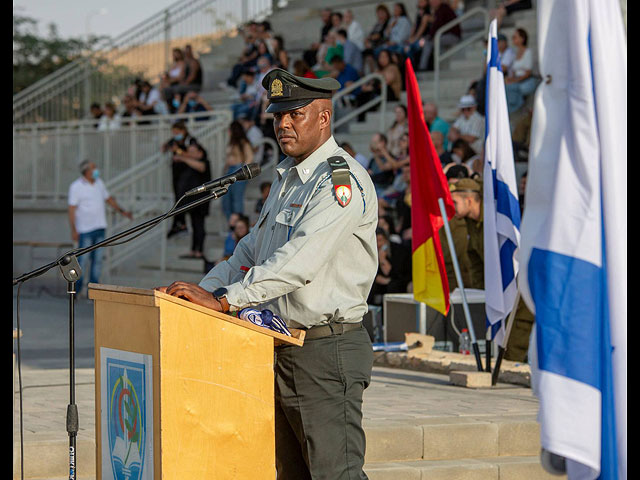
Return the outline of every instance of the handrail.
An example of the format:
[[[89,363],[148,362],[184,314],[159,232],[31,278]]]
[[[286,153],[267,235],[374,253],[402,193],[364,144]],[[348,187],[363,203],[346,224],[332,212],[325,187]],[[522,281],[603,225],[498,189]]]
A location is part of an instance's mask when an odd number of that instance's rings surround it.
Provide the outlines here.
[[[381,74],[374,72],[362,78],[341,90],[336,93],[332,98],[332,103],[334,107],[338,100],[374,79],[378,79],[381,83],[381,95],[373,99],[334,122],[332,122],[332,134],[337,127],[346,123],[360,114],[368,110],[377,104],[381,104],[380,127],[380,131],[385,131],[385,123],[387,96],[386,81]]]
[[[196,54],[209,48],[211,40],[226,35],[251,18],[258,18],[273,11],[275,2],[271,0],[179,0],[113,39],[102,40],[94,49],[13,96],[13,122],[30,121],[40,119],[52,120],[77,117],[88,111],[90,102],[106,102],[115,96],[120,97],[136,76],[142,75],[151,79],[167,69],[171,47],[176,46],[176,42],[191,43]]]
[[[489,13],[487,9],[482,7],[476,7],[444,25],[435,33],[434,40],[434,99],[437,104],[439,100],[439,87],[440,63],[447,58],[474,42],[485,37],[488,31],[489,23]],[[484,31],[472,35],[468,38],[452,47],[443,54],[440,53],[440,44],[442,35],[456,26],[470,18],[477,15],[484,16]]]

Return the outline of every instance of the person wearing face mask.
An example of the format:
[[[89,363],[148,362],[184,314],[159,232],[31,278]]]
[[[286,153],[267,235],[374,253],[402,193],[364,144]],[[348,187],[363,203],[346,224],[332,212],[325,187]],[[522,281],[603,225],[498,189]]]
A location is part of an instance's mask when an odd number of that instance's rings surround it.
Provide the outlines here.
[[[109,194],[104,183],[99,177],[100,173],[95,163],[87,159],[80,163],[79,168],[82,175],[70,185],[68,196],[68,215],[73,242],[78,244],[79,248],[91,246],[105,239],[105,230],[107,226],[105,202],[121,214],[131,220],[133,217],[131,213],[121,208],[113,197]],[[97,249],[87,254],[79,256],[78,260],[83,274],[77,281],[76,286],[79,294],[84,294],[83,287],[83,281],[85,277],[87,259],[91,259],[91,267],[89,277],[89,283],[99,283],[102,261],[102,249]]]
[[[185,94],[182,102],[179,106],[177,113],[189,113],[211,111],[214,109],[196,92],[192,91]],[[198,117],[195,121],[205,121],[209,119],[209,117]]]
[[[204,183],[211,179],[210,167],[206,151],[189,133],[183,121],[178,121],[172,125],[172,138],[162,146],[162,152],[172,152],[172,183],[176,202],[187,190]],[[187,258],[200,258],[202,254],[204,237],[204,219],[208,212],[208,202],[189,211],[192,220],[193,234],[193,241],[191,253],[187,254]],[[174,219],[172,227],[168,234],[168,239],[179,233],[187,233],[186,218],[186,212],[173,217]],[[195,196],[189,200],[194,201],[201,197]]]

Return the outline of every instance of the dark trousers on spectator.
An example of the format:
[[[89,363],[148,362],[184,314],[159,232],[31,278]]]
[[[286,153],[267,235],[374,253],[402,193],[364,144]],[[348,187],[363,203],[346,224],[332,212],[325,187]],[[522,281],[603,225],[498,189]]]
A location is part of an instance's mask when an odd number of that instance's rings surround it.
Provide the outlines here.
[[[189,215],[191,220],[191,225],[193,230],[192,235],[192,246],[190,250],[203,253],[203,247],[205,236],[205,215],[198,206],[189,211]]]
[[[276,348],[275,383],[275,405],[276,467],[278,480],[363,480],[368,478],[363,471],[365,448],[365,437],[362,425],[362,407],[363,393],[370,383],[373,360],[373,351],[367,330],[363,327],[338,335],[304,341],[303,347],[285,346]]]
[[[430,62],[429,61],[431,57],[433,52],[434,44],[433,40],[425,36],[425,42],[421,52],[420,57],[418,69],[422,71],[427,70]],[[452,33],[446,33],[441,36],[440,41],[440,47],[449,47],[459,42],[460,38]]]

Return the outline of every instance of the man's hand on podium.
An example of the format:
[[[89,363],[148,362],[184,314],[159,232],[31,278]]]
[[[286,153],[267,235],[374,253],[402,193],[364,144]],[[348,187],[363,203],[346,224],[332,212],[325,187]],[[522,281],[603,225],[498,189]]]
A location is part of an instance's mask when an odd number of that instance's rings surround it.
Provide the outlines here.
[[[225,311],[217,299],[213,297],[212,293],[207,291],[195,284],[181,281],[177,281],[166,287],[156,287],[155,290],[190,301],[190,302],[221,312]]]

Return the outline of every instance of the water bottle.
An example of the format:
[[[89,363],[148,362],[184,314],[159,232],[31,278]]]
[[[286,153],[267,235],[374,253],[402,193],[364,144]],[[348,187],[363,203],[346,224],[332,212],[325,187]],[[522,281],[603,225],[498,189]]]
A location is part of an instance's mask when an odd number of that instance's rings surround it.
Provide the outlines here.
[[[471,345],[471,341],[470,336],[466,328],[462,330],[462,331],[459,337],[459,352],[466,355],[470,354]]]

